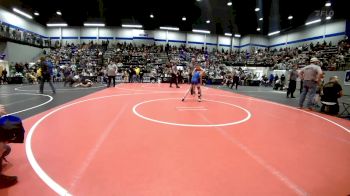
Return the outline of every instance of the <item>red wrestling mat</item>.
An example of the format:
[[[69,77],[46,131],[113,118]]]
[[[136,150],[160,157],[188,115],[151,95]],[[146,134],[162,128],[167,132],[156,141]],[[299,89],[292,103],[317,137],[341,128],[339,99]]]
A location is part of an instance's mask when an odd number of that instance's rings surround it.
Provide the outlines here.
[[[24,122],[27,132],[26,145],[12,145],[13,151],[8,159],[12,164],[5,167],[4,173],[8,175],[18,175],[19,183],[11,188],[0,190],[0,195],[83,195],[125,195],[132,196],[146,195],[153,196],[174,195],[189,196],[198,195],[205,196],[218,195],[222,196],[243,195],[345,195],[350,194],[350,122],[321,114],[309,112],[270,102],[219,90],[207,88],[203,90],[203,102],[197,102],[194,97],[189,96],[185,102],[180,101],[188,87],[183,85],[180,89],[169,88],[167,84],[124,84],[113,88],[109,88],[66,104],[28,119]]]

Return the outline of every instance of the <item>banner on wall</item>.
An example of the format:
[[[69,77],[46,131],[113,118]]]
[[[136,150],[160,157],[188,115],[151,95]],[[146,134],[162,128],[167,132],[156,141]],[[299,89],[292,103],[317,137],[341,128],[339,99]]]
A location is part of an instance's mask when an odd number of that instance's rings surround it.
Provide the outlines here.
[[[350,70],[346,70],[345,75],[344,81],[344,85],[350,85]]]

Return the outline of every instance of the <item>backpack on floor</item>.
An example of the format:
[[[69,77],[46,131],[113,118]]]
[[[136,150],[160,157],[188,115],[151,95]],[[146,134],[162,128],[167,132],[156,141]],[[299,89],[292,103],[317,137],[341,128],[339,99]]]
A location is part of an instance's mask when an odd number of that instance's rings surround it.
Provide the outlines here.
[[[10,115],[7,115],[0,117],[0,141],[5,141],[11,143],[23,143],[24,141],[24,134],[25,132],[21,119],[18,117]]]

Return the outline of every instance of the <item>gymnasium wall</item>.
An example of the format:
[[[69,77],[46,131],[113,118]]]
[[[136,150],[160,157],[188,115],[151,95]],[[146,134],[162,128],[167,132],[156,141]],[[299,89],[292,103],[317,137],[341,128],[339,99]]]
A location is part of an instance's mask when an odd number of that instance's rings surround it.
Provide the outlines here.
[[[223,51],[230,50],[232,47],[233,39],[232,37],[224,36],[218,36],[218,50],[220,51],[225,50]]]
[[[239,47],[241,51],[250,51],[251,36],[245,36],[241,38],[239,43]]]
[[[185,44],[186,44],[186,42],[187,38],[186,33],[170,31],[168,31],[168,41],[169,45],[174,46],[179,46]]]
[[[19,44],[11,42],[6,42],[6,46],[4,52],[6,55],[4,60],[6,60],[10,63],[17,63],[15,62],[22,63],[32,62],[36,60],[37,60],[39,56],[43,54],[43,49],[35,47]]]
[[[192,33],[188,33],[187,36],[187,42],[188,46],[201,49],[203,46],[204,48],[205,36],[207,35],[203,34],[198,34]]]
[[[212,50],[217,49],[218,45],[218,36],[214,35],[213,35],[209,34],[211,35],[206,35],[205,44],[205,45],[209,51],[214,51]]]
[[[268,47],[269,45],[269,41],[267,37],[266,36],[258,35],[248,35],[243,37],[242,37],[240,41],[239,47],[241,51],[246,51],[250,53],[257,49],[264,49]]]

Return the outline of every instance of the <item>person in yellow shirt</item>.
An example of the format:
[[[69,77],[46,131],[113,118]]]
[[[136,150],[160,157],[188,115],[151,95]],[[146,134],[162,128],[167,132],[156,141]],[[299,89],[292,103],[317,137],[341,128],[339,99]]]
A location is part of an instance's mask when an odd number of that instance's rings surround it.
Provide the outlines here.
[[[136,77],[137,77],[137,81],[140,82],[140,71],[141,71],[139,66],[138,65],[135,69]]]
[[[42,73],[41,68],[38,68],[37,71],[36,76],[37,74],[37,80],[40,81],[42,76]]]

